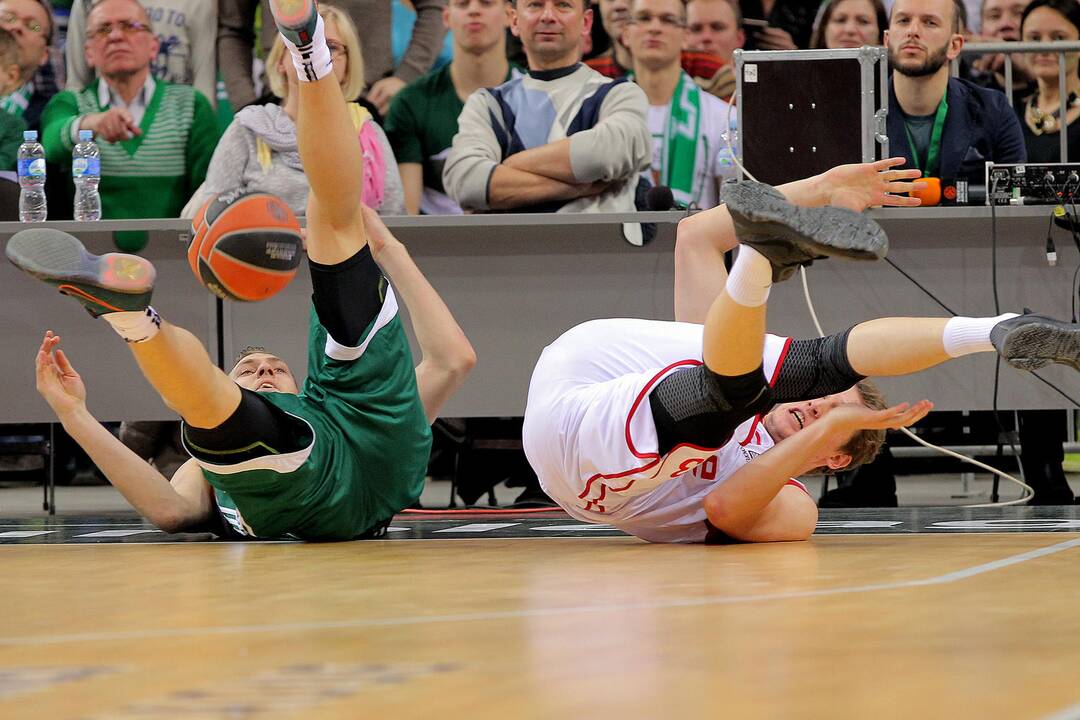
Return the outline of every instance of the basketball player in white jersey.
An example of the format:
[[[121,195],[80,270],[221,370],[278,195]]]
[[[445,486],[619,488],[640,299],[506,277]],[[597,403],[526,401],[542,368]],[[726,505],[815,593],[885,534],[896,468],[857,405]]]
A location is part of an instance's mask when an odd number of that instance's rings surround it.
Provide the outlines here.
[[[884,255],[888,242],[877,224],[856,212],[877,205],[914,206],[919,200],[898,195],[911,189],[918,170],[897,170],[903,158],[842,167],[777,189],[748,181],[724,187],[726,204],[681,221],[677,234],[675,289],[676,322],[620,319],[590,321],[570,330],[544,350],[531,381],[523,431],[524,449],[545,491],[575,519],[612,525],[652,542],[747,542],[803,540],[813,534],[818,508],[795,477],[817,468],[836,470],[872,460],[883,442],[885,429],[910,426],[933,408],[929,400],[887,407],[867,376],[908,374],[969,353],[996,351],[1017,368],[1033,369],[1055,361],[1080,369],[1080,326],[1036,315],[1007,314],[992,318],[895,318],[870,321],[823,339],[795,340],[765,334],[765,307],[772,281],[789,278],[799,266],[826,255],[871,260]],[[725,271],[722,254],[740,245],[730,276]]]

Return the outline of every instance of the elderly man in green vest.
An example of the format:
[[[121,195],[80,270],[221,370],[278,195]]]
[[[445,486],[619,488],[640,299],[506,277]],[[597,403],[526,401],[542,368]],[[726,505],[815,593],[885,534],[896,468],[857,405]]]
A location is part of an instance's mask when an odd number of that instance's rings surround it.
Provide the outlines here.
[[[78,92],[66,91],[57,94],[46,107],[42,118],[43,140],[48,161],[68,166],[80,130],[91,130],[101,150],[101,182],[102,216],[109,219],[177,217],[187,198],[204,180],[207,167],[218,138],[217,123],[210,102],[195,89],[152,78],[149,65],[158,52],[158,40],[152,31],[146,10],[135,0],[102,0],[94,5],[87,19],[85,53],[88,64],[96,69],[100,79]],[[126,251],[137,251],[145,245],[146,235],[141,233],[117,233],[117,246]]]

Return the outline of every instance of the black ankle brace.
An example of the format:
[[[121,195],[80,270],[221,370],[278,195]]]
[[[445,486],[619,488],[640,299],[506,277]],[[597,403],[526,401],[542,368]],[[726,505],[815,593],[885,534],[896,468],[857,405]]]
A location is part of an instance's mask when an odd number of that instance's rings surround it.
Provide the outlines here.
[[[774,401],[778,403],[807,400],[845,391],[866,377],[853,371],[847,356],[847,343],[852,327],[842,332],[820,338],[792,341],[773,387]]]

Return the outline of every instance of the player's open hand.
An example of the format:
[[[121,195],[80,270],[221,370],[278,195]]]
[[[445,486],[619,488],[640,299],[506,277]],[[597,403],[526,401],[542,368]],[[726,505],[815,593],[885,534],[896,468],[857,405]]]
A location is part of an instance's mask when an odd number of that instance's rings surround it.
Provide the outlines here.
[[[918,206],[921,200],[902,194],[924,187],[916,180],[922,175],[918,169],[898,169],[907,161],[902,157],[893,157],[870,163],[853,164],[838,166],[827,171],[823,177],[828,204],[846,208],[859,212],[868,208],[883,206]]]
[[[824,417],[838,429],[849,431],[881,429],[897,429],[910,426],[924,418],[934,406],[929,400],[922,400],[913,404],[901,403],[882,410],[876,410],[861,404],[845,404],[834,406]]]
[[[59,349],[60,337],[54,335],[51,331],[47,331],[36,357],[36,388],[59,417],[69,412],[85,406],[86,392],[81,376],[77,373],[63,351]]]

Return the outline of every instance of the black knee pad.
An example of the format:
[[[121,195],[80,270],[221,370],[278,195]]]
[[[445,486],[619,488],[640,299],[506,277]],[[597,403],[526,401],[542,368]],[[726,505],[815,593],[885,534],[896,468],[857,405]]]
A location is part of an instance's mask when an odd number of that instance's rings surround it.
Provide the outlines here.
[[[665,454],[678,444],[687,443],[713,448],[722,446],[741,423],[759,413],[767,411],[773,404],[772,393],[761,367],[747,374],[736,376],[722,376],[701,365],[696,367],[673,373],[660,382],[649,395],[650,404],[659,439],[659,453]]]
[[[820,338],[792,341],[773,387],[774,401],[778,403],[807,400],[845,391],[866,377],[852,370],[846,350],[851,327],[843,332]]]
[[[185,423],[182,428],[184,447],[197,459],[217,465],[230,465],[269,455],[284,454],[298,451],[308,446],[312,439],[312,432],[307,423],[284,412],[263,398],[259,393],[241,388],[241,402],[232,415],[217,427],[209,429],[191,427]]]
[[[348,347],[354,347],[359,344],[364,332],[376,318],[381,310],[387,286],[380,269],[373,259],[369,245],[365,247],[348,259],[335,265],[325,265],[308,260],[313,289],[312,300],[321,324],[338,344]]]

